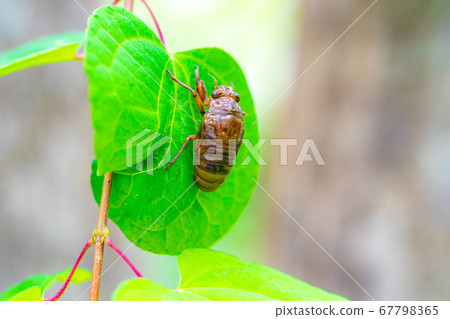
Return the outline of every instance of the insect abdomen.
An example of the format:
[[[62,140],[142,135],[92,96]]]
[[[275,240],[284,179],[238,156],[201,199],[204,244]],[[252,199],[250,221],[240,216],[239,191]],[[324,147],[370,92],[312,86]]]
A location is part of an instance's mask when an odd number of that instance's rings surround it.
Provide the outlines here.
[[[232,166],[225,172],[221,173],[217,173],[215,170],[220,166],[216,164],[206,164],[208,165],[202,164],[194,166],[194,177],[196,181],[196,185],[202,190],[206,192],[210,192],[215,190],[222,185],[228,176]],[[214,168],[211,170],[208,168]]]
[[[244,133],[244,124],[241,117],[227,113],[216,114],[206,113],[201,126],[197,135],[200,145],[196,147],[198,156],[200,161],[194,167],[194,176],[198,187],[203,191],[210,192],[215,190],[222,185],[228,176],[232,168],[238,151],[242,142],[242,138]]]

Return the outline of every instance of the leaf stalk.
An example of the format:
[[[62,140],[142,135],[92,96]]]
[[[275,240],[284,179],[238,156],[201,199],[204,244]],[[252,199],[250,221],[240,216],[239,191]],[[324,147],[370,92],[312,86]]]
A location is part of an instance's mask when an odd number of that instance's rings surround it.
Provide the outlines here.
[[[44,299],[44,301],[56,301],[60,299],[71,280],[79,264],[86,252],[94,243],[93,239],[91,237],[86,243],[76,261],[69,275],[61,288],[53,297],[48,299]]]
[[[105,244],[115,250],[123,259],[133,271],[136,275],[138,277],[143,277],[142,275],[127,257],[112,241],[109,235],[106,235],[105,238]]]
[[[125,0],[125,3],[124,8],[129,11],[132,12],[133,12],[133,2],[135,1],[131,0]]]
[[[149,12],[155,25],[161,42],[167,50],[167,49],[162,31],[156,18],[156,17],[151,9],[150,5],[148,4],[146,0],[141,0]],[[124,8],[131,12],[132,12],[133,4],[133,0],[125,0],[125,3]],[[122,0],[114,0],[111,5],[116,5]]]
[[[152,17],[154,23],[157,29],[160,40],[166,49],[167,49],[163,35],[162,31],[159,25],[155,15],[154,14],[150,7],[146,1],[147,0],[141,0],[146,7]]]

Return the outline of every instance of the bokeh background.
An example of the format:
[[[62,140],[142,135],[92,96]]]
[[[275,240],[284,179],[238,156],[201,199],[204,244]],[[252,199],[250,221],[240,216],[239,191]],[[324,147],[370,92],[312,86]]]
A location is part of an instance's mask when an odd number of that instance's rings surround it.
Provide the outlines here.
[[[297,138],[299,146],[290,146],[288,166],[279,165],[280,148],[266,143],[261,152],[267,163],[261,170],[260,183],[368,293],[364,291],[263,191],[257,187],[254,198],[237,226],[213,248],[234,254],[247,261],[259,262],[279,269],[317,286],[355,300],[392,300],[450,300],[450,55],[450,2],[443,0],[379,0],[315,63],[316,59],[372,4],[373,0],[214,0],[149,0],[163,30],[169,50],[176,51],[206,46],[218,46],[231,53],[238,61],[246,74],[259,113],[264,114],[259,122],[262,138]],[[93,150],[86,79],[80,62],[69,62],[25,70],[0,78],[0,290],[36,272],[52,273],[70,267],[94,228],[98,210],[90,191],[89,179]],[[55,32],[84,29],[88,16],[80,6],[91,12],[107,1],[80,0],[54,1],[0,0],[0,50],[6,50],[37,37]],[[127,253],[144,275],[162,284],[175,287],[178,281],[175,257],[155,256],[132,246]],[[120,281],[133,277],[132,271],[107,248],[100,297],[106,300]],[[325,167],[310,161],[295,167],[295,160],[306,137],[314,139],[325,161]],[[69,287],[64,300],[88,300],[87,285]],[[111,236],[124,251],[131,245],[114,224],[110,223]],[[135,12],[153,28],[150,17],[141,4],[137,2]],[[93,252],[89,251],[81,266],[91,269]],[[286,93],[279,97],[303,72],[304,74]]]

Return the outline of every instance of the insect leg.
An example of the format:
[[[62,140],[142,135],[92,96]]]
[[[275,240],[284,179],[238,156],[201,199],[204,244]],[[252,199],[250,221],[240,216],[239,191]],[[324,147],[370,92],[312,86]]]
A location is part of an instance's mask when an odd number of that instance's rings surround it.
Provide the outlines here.
[[[196,82],[196,90],[204,104],[207,106],[209,105],[209,100],[207,97],[207,90],[204,81],[200,79],[199,74],[199,68],[197,65],[195,70]]]
[[[204,81],[200,79],[199,74],[199,68],[197,65],[195,70],[196,82],[196,90],[202,100],[203,104],[208,108],[210,103],[210,98],[207,97],[207,90]]]
[[[181,154],[185,148],[188,142],[196,138],[196,135],[191,135],[187,137],[185,141],[177,155],[172,159],[166,167],[166,170],[168,170],[171,165],[176,161]]]
[[[200,112],[203,115],[205,112],[203,108],[203,103],[201,98],[198,93],[187,85],[175,78],[169,70],[167,70],[167,72],[173,81],[174,81],[186,89],[190,91],[193,95],[195,99]]]
[[[215,84],[214,88],[217,88],[218,87],[218,83],[215,77],[210,74],[208,75],[214,80]]]

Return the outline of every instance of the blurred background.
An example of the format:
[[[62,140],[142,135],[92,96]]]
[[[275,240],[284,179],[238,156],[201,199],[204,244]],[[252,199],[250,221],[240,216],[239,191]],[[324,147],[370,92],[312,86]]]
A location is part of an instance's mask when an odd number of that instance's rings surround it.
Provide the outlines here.
[[[232,231],[213,248],[230,253],[246,261],[254,261],[274,267],[319,287],[356,300],[450,300],[450,46],[450,2],[443,0],[379,0],[330,48],[331,44],[372,4],[374,0],[258,0],[148,0],[162,28],[169,50],[178,51],[207,46],[219,46],[235,57],[245,72],[259,114],[263,114],[259,122],[261,138],[296,138],[299,145],[289,147],[288,165],[279,165],[280,149],[267,142],[260,151],[268,165],[261,168],[260,183],[284,210],[258,187],[248,209]],[[91,194],[89,180],[93,149],[86,81],[81,62],[69,62],[25,70],[0,78],[0,291],[36,272],[52,273],[70,267],[94,228],[98,210]],[[91,12],[108,1],[51,1],[0,0],[0,52],[42,35],[85,28],[88,15],[80,6]],[[145,276],[170,287],[176,287],[178,282],[176,257],[156,256],[131,246],[127,254]],[[101,298],[107,300],[119,282],[134,275],[112,250],[106,249]],[[312,138],[323,156],[326,166],[318,166],[314,160],[298,167],[294,163],[306,138]],[[87,284],[69,287],[63,300],[88,300]],[[123,251],[131,244],[111,222],[112,238]],[[367,292],[363,289],[283,211],[288,212]],[[137,0],[135,12],[153,28],[149,15]],[[93,250],[83,260],[82,267],[91,269]],[[283,95],[284,91],[303,73],[302,77]]]

